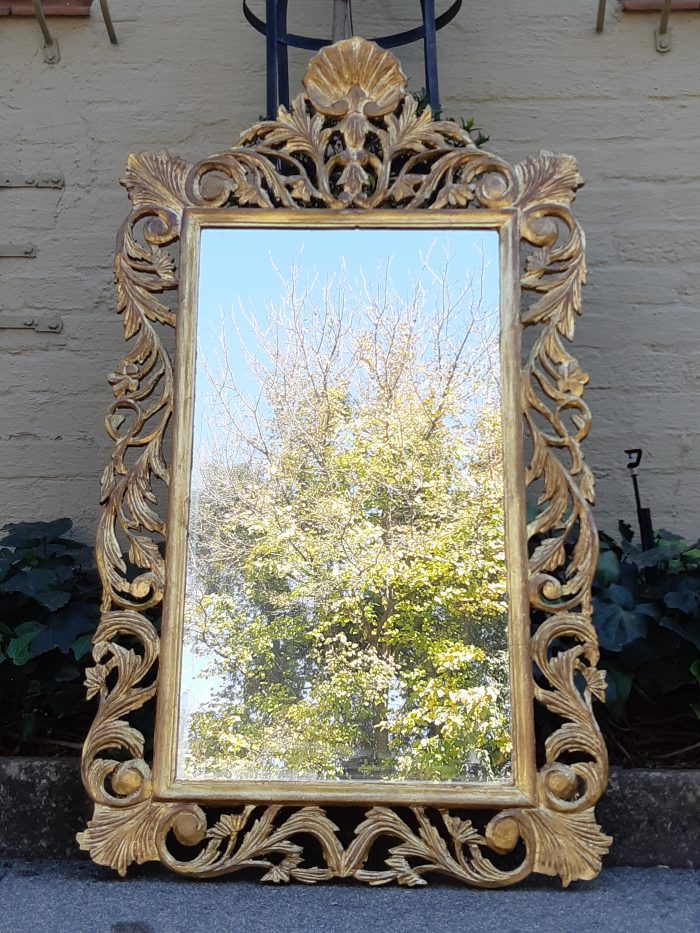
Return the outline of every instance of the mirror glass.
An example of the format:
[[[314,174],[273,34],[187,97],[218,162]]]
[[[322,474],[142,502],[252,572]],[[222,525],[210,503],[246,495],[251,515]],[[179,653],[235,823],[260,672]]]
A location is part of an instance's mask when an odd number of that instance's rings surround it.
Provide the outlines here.
[[[199,253],[195,398],[176,778],[232,780],[456,782],[511,781],[511,737],[499,343],[499,234],[491,228],[271,228],[202,229]]]

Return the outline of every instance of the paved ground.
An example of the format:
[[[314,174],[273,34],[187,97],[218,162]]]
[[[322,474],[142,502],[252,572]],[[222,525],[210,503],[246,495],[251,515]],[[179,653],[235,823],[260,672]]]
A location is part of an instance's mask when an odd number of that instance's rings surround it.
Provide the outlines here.
[[[700,930],[700,872],[689,870],[611,868],[592,883],[572,885],[567,891],[546,880],[531,881],[513,890],[477,891],[437,883],[425,888],[410,890],[395,887],[371,889],[357,885],[328,885],[311,888],[298,885],[275,887],[229,878],[222,881],[184,882],[152,868],[137,870],[124,881],[92,864],[80,862],[8,862],[0,863],[0,932],[7,933],[233,933],[372,933],[464,933],[520,933],[527,930],[548,933],[696,933]]]

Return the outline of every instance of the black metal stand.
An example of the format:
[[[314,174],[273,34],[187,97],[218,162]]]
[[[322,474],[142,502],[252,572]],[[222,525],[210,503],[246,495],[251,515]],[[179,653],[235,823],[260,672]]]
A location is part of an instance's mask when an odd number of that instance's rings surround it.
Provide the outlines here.
[[[633,481],[633,485],[640,532],[640,538],[642,550],[649,550],[654,547],[654,534],[650,510],[647,506],[642,508],[637,475],[637,470],[641,461],[643,452],[642,449],[629,449],[624,451],[628,458],[628,468]]]
[[[279,104],[289,106],[288,46],[316,51],[331,43],[332,39],[318,39],[287,32],[287,14],[288,0],[265,0],[265,20],[261,19],[250,10],[247,0],[243,0],[243,11],[247,20],[255,29],[266,37],[267,115],[270,120],[276,117]],[[435,115],[440,112],[436,35],[437,31],[452,21],[461,8],[462,0],[454,0],[447,10],[437,17],[435,11],[435,0],[420,0],[422,25],[410,30],[372,39],[381,47],[387,49],[422,40],[424,47],[426,89],[430,106]]]

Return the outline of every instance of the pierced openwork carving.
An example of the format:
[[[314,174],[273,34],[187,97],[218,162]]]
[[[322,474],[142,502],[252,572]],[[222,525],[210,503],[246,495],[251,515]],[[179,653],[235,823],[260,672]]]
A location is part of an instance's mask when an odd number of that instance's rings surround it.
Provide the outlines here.
[[[236,146],[193,165],[164,153],[131,155],[124,182],[133,207],[119,234],[115,267],[118,303],[130,349],[109,380],[115,397],[105,423],[115,448],[102,479],[103,512],[96,549],[104,587],[102,614],[86,684],[89,698],[99,694],[99,709],[84,747],[82,776],[96,810],[78,839],[95,861],[124,874],[131,863],[159,860],[180,874],[205,877],[254,867],[265,880],[315,882],[341,876],[371,883],[423,884],[431,872],[481,887],[507,886],[534,872],[560,876],[563,883],[596,877],[611,840],[595,822],[594,807],[607,782],[606,750],[592,710],[592,698],[604,699],[604,674],[596,669],[598,650],[591,618],[591,582],[598,553],[592,514],[593,478],[580,453],[592,419],[582,396],[587,377],[569,351],[586,272],[583,237],[570,209],[581,180],[572,157],[543,152],[514,166],[476,147],[456,123],[435,121],[428,109],[420,114],[396,59],[370,42],[355,37],[323,50],[311,61],[304,82],[305,92],[274,121],[253,125]],[[320,806],[234,805],[212,816],[197,802],[156,799],[142,735],[129,718],[156,696],[159,637],[155,621],[163,598],[165,569],[160,546],[168,534],[155,493],[170,481],[163,443],[172,411],[173,372],[160,327],[177,328],[177,317],[166,301],[179,285],[177,246],[186,209],[203,207],[368,210],[508,209],[516,214],[522,249],[522,326],[537,331],[522,371],[522,397],[529,452],[526,482],[537,487],[541,509],[527,530],[531,542],[529,597],[533,613],[532,660],[538,670],[533,696],[559,723],[541,748],[535,802],[529,806],[459,813],[437,808],[372,806],[357,820],[352,841],[344,844],[333,820]],[[318,843],[308,855],[310,836]]]

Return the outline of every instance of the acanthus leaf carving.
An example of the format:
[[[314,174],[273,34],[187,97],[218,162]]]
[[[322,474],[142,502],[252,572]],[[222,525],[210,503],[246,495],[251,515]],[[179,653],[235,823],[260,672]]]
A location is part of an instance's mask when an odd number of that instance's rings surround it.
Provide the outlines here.
[[[125,875],[129,865],[133,863],[141,864],[159,859],[163,840],[179,816],[192,813],[196,809],[192,805],[180,804],[156,803],[151,799],[146,799],[130,807],[112,807],[96,804],[94,815],[83,832],[78,834],[79,845],[88,852],[96,863],[115,869],[121,876]]]
[[[127,161],[127,169],[123,182],[135,210],[152,210],[157,213],[165,209],[178,214],[186,202],[185,182],[190,168],[189,164],[163,151],[155,154],[144,152],[131,154]]]
[[[533,833],[535,855],[533,870],[549,876],[559,876],[564,887],[577,880],[591,880],[599,874],[603,857],[609,849],[612,839],[604,833],[595,821],[592,810],[586,810],[580,813],[562,814],[541,807],[526,812],[525,817]]]

